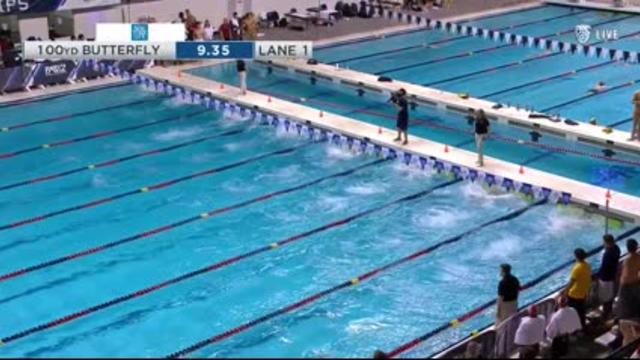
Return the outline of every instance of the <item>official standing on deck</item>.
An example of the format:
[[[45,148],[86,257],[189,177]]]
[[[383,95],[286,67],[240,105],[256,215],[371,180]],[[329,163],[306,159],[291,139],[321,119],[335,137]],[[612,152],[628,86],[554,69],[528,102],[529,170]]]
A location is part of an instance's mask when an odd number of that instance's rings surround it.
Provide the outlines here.
[[[406,98],[406,92],[404,89],[400,89],[400,90],[392,95],[391,101],[395,104],[398,109],[397,124],[397,129],[398,133],[394,141],[401,141],[404,135],[404,140],[402,144],[407,146],[408,142],[408,133],[409,117],[408,102]]]
[[[485,113],[482,109],[476,111],[474,119],[475,131],[475,138],[478,156],[477,165],[481,167],[484,166],[483,156],[484,150],[484,144],[487,137],[489,133],[490,123]]]
[[[240,87],[242,94],[246,94],[247,88],[247,76],[246,63],[242,60],[237,60],[237,70],[239,79]]]

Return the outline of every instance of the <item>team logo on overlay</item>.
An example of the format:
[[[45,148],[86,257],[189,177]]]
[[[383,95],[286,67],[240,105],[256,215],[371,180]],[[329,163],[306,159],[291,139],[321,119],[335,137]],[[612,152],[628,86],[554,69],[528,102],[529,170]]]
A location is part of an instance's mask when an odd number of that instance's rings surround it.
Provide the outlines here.
[[[149,33],[148,26],[147,24],[133,24],[132,23],[131,34],[132,41],[148,41],[149,37]]]
[[[575,28],[575,33],[577,41],[581,44],[587,44],[589,41],[591,37],[591,33],[592,27],[589,25],[581,24],[583,25],[577,25]]]

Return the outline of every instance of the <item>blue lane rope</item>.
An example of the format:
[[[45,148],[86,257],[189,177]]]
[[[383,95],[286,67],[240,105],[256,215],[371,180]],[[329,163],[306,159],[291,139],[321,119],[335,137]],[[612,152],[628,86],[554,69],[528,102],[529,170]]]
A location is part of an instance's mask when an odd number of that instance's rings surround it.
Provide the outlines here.
[[[422,48],[426,46],[439,45],[455,41],[472,37],[472,35],[464,35],[455,37],[442,39],[431,42],[425,44],[415,45],[400,48],[377,52],[373,54],[359,56],[328,62],[330,64],[344,63],[374,57],[386,55],[405,51],[409,50]],[[539,23],[542,23],[566,17],[578,15],[579,13],[574,14],[567,14],[559,16],[555,16],[547,19],[536,20],[514,25],[504,27],[493,30],[495,31],[499,31],[518,28]],[[422,29],[418,31],[425,31]]]
[[[245,132],[246,129],[237,129],[207,136],[161,148],[158,148],[122,157],[80,167],[38,177],[2,186],[0,186],[0,191],[4,191],[20,187],[46,182],[82,172],[105,168],[143,157],[151,156],[176,150],[216,139],[236,135]]]
[[[98,133],[52,143],[48,144],[44,144],[11,152],[2,154],[0,154],[0,160],[5,160],[29,153],[37,151],[65,146],[81,142],[103,138],[123,133],[137,130],[165,123],[185,120],[207,112],[210,110],[198,110],[198,111],[182,115],[174,116],[137,125],[112,130],[104,131]]]
[[[150,99],[146,99],[138,100],[122,104],[113,105],[109,106],[85,111],[68,114],[39,120],[26,122],[0,128],[4,134],[5,133],[16,130],[54,122],[60,122],[88,115],[91,115],[99,113],[132,106],[168,99],[169,97],[164,96]]]
[[[495,224],[512,220],[522,215],[534,207],[544,204],[547,200],[541,200],[510,213],[482,224],[454,237],[450,238],[401,258],[344,282],[331,288],[325,290],[287,306],[281,308],[275,311],[234,328],[198,342],[194,344],[167,356],[169,358],[176,358],[183,357],[208,346],[222,341],[246,331],[256,326],[309,305],[336,292],[359,284],[372,279],[385,272],[428,255],[442,247],[456,243],[470,235],[475,233],[487,227]],[[443,186],[447,186],[460,180],[458,179],[442,184]]]
[[[320,178],[300,185],[277,191],[225,207],[216,209],[169,224],[141,233],[95,247],[30,266],[22,269],[12,271],[4,275],[0,276],[0,283],[26,275],[30,273],[88,256],[92,255],[135,241],[152,237],[164,232],[198,221],[209,219],[244,207],[269,200],[313,186],[329,180],[348,176],[356,172],[376,165],[389,159],[381,159],[347,170]],[[292,152],[296,148],[290,148]]]
[[[594,97],[602,95],[621,89],[632,86],[640,82],[640,78],[635,80],[629,81],[619,84],[615,85],[604,90],[599,92],[594,92],[560,103],[546,108],[540,111],[542,112],[547,112],[572,104]]]
[[[180,183],[203,177],[214,175],[242,166],[257,162],[275,156],[288,155],[301,148],[315,143],[309,142],[301,145],[265,153],[221,166],[201,171],[155,184],[128,191],[118,194],[47,213],[0,226],[0,231],[4,231],[36,223],[62,215],[87,209],[93,208],[125,198],[132,196],[146,193],[170,187]]]
[[[444,323],[440,326],[419,337],[416,338],[398,347],[387,354],[390,358],[395,357],[408,351],[450,328],[458,326],[462,323],[469,320],[495,305],[496,300],[492,300],[488,302],[448,323]],[[525,291],[539,284],[556,273],[574,264],[576,260],[569,260],[540,275],[522,286],[520,291]],[[616,241],[618,242],[635,234],[640,232],[640,227],[636,227],[617,237]],[[602,251],[603,246],[601,245],[591,250],[586,254],[590,257]],[[432,354],[427,358],[431,358],[436,354]],[[552,290],[551,294],[557,292]]]

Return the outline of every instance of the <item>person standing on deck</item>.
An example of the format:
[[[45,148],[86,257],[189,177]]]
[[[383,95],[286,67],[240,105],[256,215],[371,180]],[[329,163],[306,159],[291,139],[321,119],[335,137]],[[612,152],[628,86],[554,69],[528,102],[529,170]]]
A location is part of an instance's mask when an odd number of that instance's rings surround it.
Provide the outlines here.
[[[247,82],[246,84],[247,75],[246,64],[244,60],[237,60],[237,69],[241,91],[243,95],[246,94],[247,88]]]
[[[638,254],[638,242],[634,239],[627,240],[628,257],[623,261],[620,279],[620,287],[618,295],[618,302],[616,305],[616,314],[618,319],[635,319],[640,317],[640,254]]]
[[[598,285],[599,292],[598,296],[602,306],[603,311],[602,314],[604,319],[607,319],[611,313],[614,299],[615,297],[615,279],[617,275],[620,256],[620,248],[616,245],[614,237],[609,234],[603,236],[604,247],[605,251],[602,257],[601,265],[597,275],[599,286]]]
[[[591,288],[592,274],[591,266],[586,261],[587,255],[584,249],[579,248],[574,251],[576,262],[572,270],[569,283],[563,293],[568,299],[568,305],[577,311],[583,328],[586,328],[586,302]]]
[[[394,141],[401,141],[404,135],[404,140],[402,144],[407,146],[408,142],[408,133],[409,117],[408,102],[406,98],[406,90],[400,89],[398,92],[392,95],[391,101],[395,104],[399,111],[398,114],[396,127],[397,127],[398,134]]]
[[[508,263],[500,265],[502,278],[499,284],[498,289],[497,307],[496,316],[496,325],[498,325],[505,320],[518,311],[518,297],[520,289],[520,283],[517,277],[511,274],[512,268]]]
[[[631,140],[640,140],[640,91],[637,91],[634,95],[633,101],[634,107],[633,123],[631,133]]]
[[[478,155],[478,159],[476,164],[481,167],[484,166],[484,160],[483,156],[484,150],[484,144],[487,137],[489,133],[490,123],[485,113],[481,108],[476,113],[474,118],[475,132],[475,139],[477,150]]]

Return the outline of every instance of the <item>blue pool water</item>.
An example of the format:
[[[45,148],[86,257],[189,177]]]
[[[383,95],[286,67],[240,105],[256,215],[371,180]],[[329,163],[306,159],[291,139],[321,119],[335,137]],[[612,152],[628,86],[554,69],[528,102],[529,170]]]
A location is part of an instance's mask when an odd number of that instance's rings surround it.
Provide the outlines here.
[[[6,314],[0,327],[1,357],[85,357],[166,356],[204,339],[222,333],[431,246],[448,243],[423,256],[384,271],[357,286],[348,287],[188,355],[204,357],[368,357],[376,349],[390,350],[494,298],[499,263],[510,262],[523,284],[568,261],[575,247],[598,248],[605,218],[570,206],[535,205],[519,196],[438,175],[279,132],[238,116],[213,112],[128,85],[8,107],[0,107],[0,127],[9,127],[0,144],[0,160],[7,169],[0,178],[0,309]],[[617,153],[612,160],[593,158],[600,150],[544,137],[539,144],[571,148],[580,155],[559,154],[537,146],[516,146],[507,140],[529,136],[501,126],[495,132],[506,140],[496,140],[489,146],[490,155],[635,194],[638,188],[636,159]],[[291,76],[252,65],[249,85],[254,89],[387,127],[393,112],[381,98],[348,94],[344,88]],[[462,116],[417,108],[419,135],[470,149],[471,145]],[[426,356],[492,322],[492,309],[428,341],[406,355],[413,357]],[[565,283],[570,268],[565,266],[522,294],[522,304],[538,298]],[[196,69],[195,74],[232,82],[232,70],[226,67]],[[532,10],[531,16],[559,16],[557,10]],[[612,229],[617,236],[633,228],[627,223]],[[273,250],[254,251],[285,240]]]
[[[89,111],[103,107],[99,100],[116,90],[122,101],[149,100],[138,105],[70,118],[61,123],[46,123],[5,133],[5,151],[137,125],[172,116],[183,120],[160,124],[133,131],[37,151],[2,160],[16,171],[3,175],[3,185],[145,152],[150,155],[2,191],[2,224],[9,224],[212,169],[248,160],[242,165],[163,188],[131,195],[3,231],[1,274],[72,255],[188,218],[285,189],[299,189],[127,243],[36,269],[1,282],[0,308],[9,315],[2,325],[3,338],[175,277],[371,209],[381,209],[338,227],[328,228],[286,246],[201,275],[58,326],[9,342],[0,348],[1,356],[164,356],[207,336],[219,333],[431,245],[474,229],[455,243],[357,286],[339,291],[324,300],[240,334],[226,342],[204,349],[195,356],[366,356],[376,348],[390,348],[493,297],[497,263],[511,261],[524,282],[569,259],[574,246],[596,247],[604,219],[573,208],[539,205],[511,219],[482,227],[489,221],[531,205],[517,196],[486,190],[470,183],[450,183],[450,179],[413,169],[399,163],[359,156],[322,143],[309,143],[238,118],[229,118],[210,111],[186,118],[202,109],[128,86],[66,97],[68,107]],[[39,102],[40,113],[25,117],[31,105],[0,109],[3,122],[15,124],[61,114],[56,100]],[[566,268],[524,294],[525,300],[533,300],[565,281]],[[417,351],[432,351],[450,344],[461,332],[431,341]],[[208,136],[214,139],[152,155],[152,150],[183,144]],[[439,185],[443,186],[422,197],[399,203],[393,201]],[[479,328],[492,316],[488,313],[464,325]]]
[[[640,195],[640,165],[638,157],[619,153],[609,158],[605,156],[602,149],[570,142],[550,136],[543,136],[538,143],[533,143],[529,130],[522,130],[509,126],[493,124],[492,131],[494,138],[486,148],[486,154],[518,164],[542,170],[629,194]],[[277,70],[269,74],[265,66],[257,65],[250,66],[249,87],[260,92],[359,120],[390,128],[395,126],[395,108],[388,103],[386,98],[373,94],[361,97],[353,90],[319,79],[313,86],[308,78]],[[410,132],[415,135],[475,152],[475,144],[472,140],[471,127],[463,114],[440,111],[424,106],[411,112],[412,123]],[[236,78],[234,64],[199,68],[191,71],[196,75],[226,82],[234,82]],[[528,141],[523,145],[516,144],[518,140]]]
[[[577,55],[555,53],[476,38],[425,30],[408,34],[316,50],[315,55],[319,60],[366,72],[383,74],[400,80],[431,86],[453,92],[467,92],[474,96],[498,102],[531,107],[537,110],[560,114],[566,117],[585,122],[595,117],[601,124],[628,131],[631,125],[631,99],[634,92],[640,90],[640,82],[597,96],[580,99],[600,80],[612,87],[621,86],[632,80],[640,80],[640,65],[624,64]],[[595,35],[597,30],[613,29],[618,31],[619,40],[597,44],[602,47],[639,51],[640,47],[640,23],[638,15],[621,14],[554,6],[545,6],[533,9],[471,22],[467,24],[492,29],[505,28],[507,32],[575,42],[574,27],[582,23],[593,27],[592,45],[598,42]],[[544,23],[536,22],[547,19]]]

